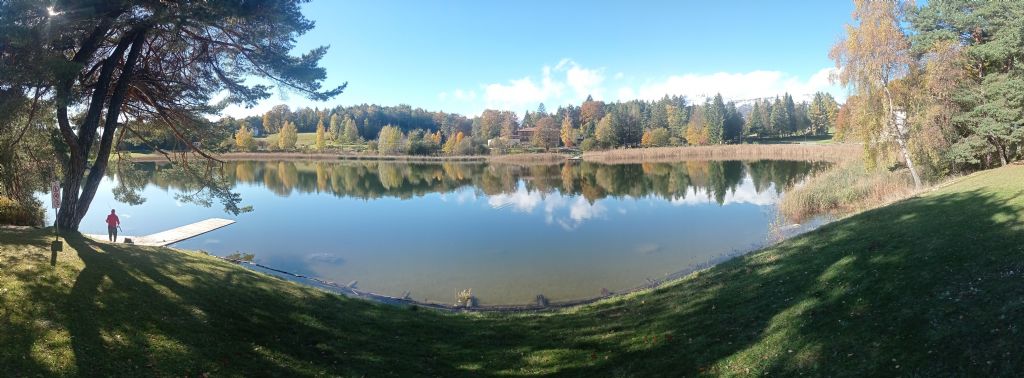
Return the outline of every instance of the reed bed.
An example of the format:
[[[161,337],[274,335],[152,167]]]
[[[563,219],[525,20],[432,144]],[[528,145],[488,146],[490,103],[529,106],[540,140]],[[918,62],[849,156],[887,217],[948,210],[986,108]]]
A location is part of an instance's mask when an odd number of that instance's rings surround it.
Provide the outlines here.
[[[860,159],[863,151],[861,146],[856,144],[833,144],[823,145],[801,144],[774,144],[768,145],[742,144],[736,145],[665,147],[626,149],[587,152],[583,154],[583,160],[607,163],[619,163],[673,161],[693,159],[698,160],[807,160],[841,162]]]
[[[566,161],[569,156],[561,153],[525,153],[521,154],[495,155],[489,157],[488,160],[492,162],[509,163],[557,163]]]
[[[904,169],[895,171],[879,170],[868,170],[860,161],[850,161],[838,165],[833,168],[816,175],[786,193],[779,204],[779,211],[788,221],[800,223],[813,216],[826,214],[841,216],[881,206],[907,198],[917,193],[908,170]]]

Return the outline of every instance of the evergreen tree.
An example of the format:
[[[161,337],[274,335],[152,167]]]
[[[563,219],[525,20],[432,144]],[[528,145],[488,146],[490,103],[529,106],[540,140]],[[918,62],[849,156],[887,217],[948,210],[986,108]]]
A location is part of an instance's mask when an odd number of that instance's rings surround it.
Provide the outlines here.
[[[724,141],[728,143],[736,143],[741,141],[743,135],[744,125],[744,120],[742,116],[739,112],[734,102],[730,101],[726,106],[724,128]]]
[[[717,94],[714,98],[706,102],[704,106],[704,119],[705,123],[704,127],[708,136],[707,144],[721,144],[724,142],[725,132],[724,132],[726,116],[726,110],[721,94]]]
[[[786,113],[785,106],[780,98],[777,97],[771,106],[769,118],[769,136],[778,136],[783,135],[788,127],[789,118]]]
[[[810,134],[817,135],[827,133],[832,126],[834,115],[830,114],[832,112],[827,103],[825,94],[821,92],[817,92],[809,105],[807,109],[807,117],[809,121]]]
[[[1003,165],[1024,157],[1024,72],[1019,64],[1024,58],[1024,49],[1021,42],[1024,38],[1024,3],[1017,1],[985,1],[948,0],[928,2],[911,18],[917,33],[912,34],[914,50],[930,58],[926,63],[926,81],[928,85],[923,92],[931,94],[930,122],[915,126],[926,130],[929,135],[925,140],[943,139],[949,145],[945,157],[954,163],[963,166],[988,167],[996,164]]]
[[[763,133],[765,128],[761,114],[763,112],[761,104],[761,100],[756,100],[753,105],[744,129],[743,135],[748,136],[757,135],[761,136]]]
[[[785,118],[786,118],[785,127],[783,132],[786,134],[792,134],[797,132],[798,128],[798,119],[796,106],[792,97],[789,93],[785,93],[783,98]]]

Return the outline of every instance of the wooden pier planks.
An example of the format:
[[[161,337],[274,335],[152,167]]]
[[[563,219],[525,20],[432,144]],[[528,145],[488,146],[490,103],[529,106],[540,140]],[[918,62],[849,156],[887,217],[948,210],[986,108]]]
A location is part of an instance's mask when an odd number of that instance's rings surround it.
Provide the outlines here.
[[[127,239],[132,239],[133,243],[137,245],[154,246],[165,246],[195,237],[226,226],[235,223],[235,221],[226,219],[216,218],[212,218],[198,222],[168,230],[145,236],[126,236],[118,235],[118,242],[123,242]],[[108,241],[107,235],[98,235],[92,234],[85,236],[101,241]]]

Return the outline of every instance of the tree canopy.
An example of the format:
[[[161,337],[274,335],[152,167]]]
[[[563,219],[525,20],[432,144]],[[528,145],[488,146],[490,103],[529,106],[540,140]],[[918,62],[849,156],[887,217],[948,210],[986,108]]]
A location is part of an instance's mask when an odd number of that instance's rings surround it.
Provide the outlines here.
[[[341,93],[345,86],[323,88],[326,71],[317,64],[328,49],[321,46],[299,56],[290,55],[295,39],[315,26],[300,13],[300,0],[271,0],[255,2],[131,1],[64,1],[55,5],[45,2],[12,0],[0,3],[0,37],[3,45],[1,82],[23,93],[37,88],[51,93],[61,137],[68,150],[64,154],[63,204],[57,215],[62,228],[75,230],[91,204],[97,186],[104,175],[116,136],[137,132],[133,125],[167,128],[179,139],[202,138],[210,126],[203,116],[217,114],[225,105],[234,103],[251,106],[271,95],[274,86],[318,100],[327,100]],[[251,77],[264,77],[270,84],[248,84]],[[225,98],[215,103],[214,97],[223,94]],[[11,77],[16,71],[21,79]]]

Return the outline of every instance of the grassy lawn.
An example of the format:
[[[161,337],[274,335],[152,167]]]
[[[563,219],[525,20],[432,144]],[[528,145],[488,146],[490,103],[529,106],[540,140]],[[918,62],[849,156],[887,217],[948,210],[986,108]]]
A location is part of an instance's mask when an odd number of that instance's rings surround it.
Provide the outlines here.
[[[339,149],[348,152],[358,152],[365,151],[367,147],[365,143],[343,143],[327,139],[325,142],[325,147],[333,149]],[[295,148],[299,150],[311,150],[315,149],[316,139],[316,132],[309,132],[307,133],[297,133],[297,138]],[[278,134],[270,134],[265,137],[259,138],[254,138],[258,141],[263,141],[272,146],[276,146],[278,142]]]
[[[0,230],[0,363],[5,375],[84,375],[107,376],[199,375],[478,376],[556,375],[573,376],[656,376],[798,374],[837,376],[1014,376],[1024,367],[1024,166],[1014,166],[976,174],[926,195],[841,220],[810,233],[689,276],[660,289],[559,312],[527,314],[450,314],[388,306],[340,297],[267,276],[197,253],[94,242],[70,237],[54,268],[49,265],[48,238],[44,231]]]

